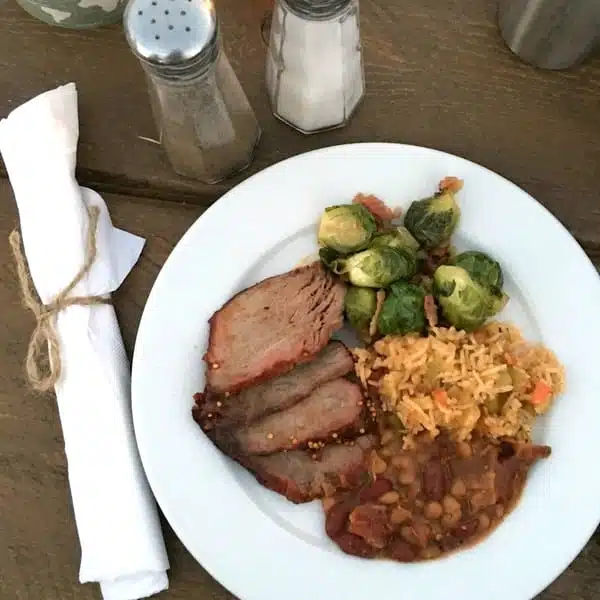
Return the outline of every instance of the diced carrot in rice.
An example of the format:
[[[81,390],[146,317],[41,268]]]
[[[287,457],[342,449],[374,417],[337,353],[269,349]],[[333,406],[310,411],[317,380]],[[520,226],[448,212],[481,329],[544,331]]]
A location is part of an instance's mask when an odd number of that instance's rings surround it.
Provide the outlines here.
[[[432,396],[435,401],[442,406],[446,406],[448,402],[448,394],[445,389],[436,389],[432,391]]]
[[[532,393],[531,398],[531,402],[534,406],[543,404],[551,397],[552,393],[552,389],[545,381],[539,380],[536,384]]]

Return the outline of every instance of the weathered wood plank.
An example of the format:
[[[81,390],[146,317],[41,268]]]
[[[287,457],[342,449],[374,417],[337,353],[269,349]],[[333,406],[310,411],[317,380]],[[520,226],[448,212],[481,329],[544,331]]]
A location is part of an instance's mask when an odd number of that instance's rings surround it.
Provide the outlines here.
[[[0,322],[0,360],[3,368],[0,380],[0,533],[1,597],[6,599],[83,600],[101,598],[96,585],[81,586],[78,582],[79,549],[68,490],[67,469],[59,418],[53,396],[49,394],[40,396],[29,391],[25,381],[23,363],[27,344],[33,325],[32,317],[22,307],[14,268],[7,239],[9,233],[17,223],[16,209],[8,183],[3,179],[0,183],[0,304],[2,311]],[[201,212],[200,207],[171,205],[151,200],[105,195],[115,223],[147,238],[147,243],[142,258],[114,298],[125,343],[130,354],[144,303],[156,276],[175,243]],[[171,532],[167,537],[172,563],[172,578],[184,584],[193,576],[196,589],[206,590],[205,598],[223,600],[231,598],[195,563],[189,575],[187,553]],[[177,589],[179,583],[170,597],[177,598]]]
[[[100,596],[96,586],[78,584],[79,551],[68,491],[66,463],[59,419],[52,395],[38,396],[28,391],[24,380],[22,364],[28,337],[33,324],[31,317],[20,305],[19,294],[7,241],[8,234],[18,221],[9,185],[0,180],[0,304],[2,311],[0,322],[0,362],[3,366],[3,375],[0,379],[0,539],[0,558],[3,598],[58,600],[98,600]],[[143,306],[155,278],[175,243],[201,212],[199,207],[171,205],[139,197],[122,197],[105,194],[115,225],[147,237],[147,245],[139,263],[115,296],[116,307],[127,348],[131,352]],[[166,538],[172,567],[170,591],[159,596],[165,600],[232,600],[232,596],[208,575],[193,559],[165,523]],[[600,582],[600,535],[597,534],[569,569],[540,596],[539,600],[595,600]]]
[[[505,47],[495,25],[495,0],[406,0],[363,0],[361,6],[368,90],[367,99],[350,125],[341,131],[306,137],[293,131],[271,117],[264,87],[264,51],[259,28],[271,0],[221,0],[218,5],[227,50],[263,126],[264,133],[254,166],[242,176],[212,188],[176,176],[170,171],[159,148],[138,138],[154,134],[142,71],[126,47],[120,26],[90,31],[67,31],[36,22],[12,2],[0,7],[0,115],[36,93],[73,79],[80,89],[81,119],[80,180],[102,190],[207,205],[241,179],[273,162],[318,147],[354,141],[395,141],[434,147],[467,157],[507,176],[543,202],[583,241],[600,243],[600,215],[596,182],[600,160],[598,97],[600,93],[600,57],[593,58],[580,68],[567,72],[542,72],[519,62]]]

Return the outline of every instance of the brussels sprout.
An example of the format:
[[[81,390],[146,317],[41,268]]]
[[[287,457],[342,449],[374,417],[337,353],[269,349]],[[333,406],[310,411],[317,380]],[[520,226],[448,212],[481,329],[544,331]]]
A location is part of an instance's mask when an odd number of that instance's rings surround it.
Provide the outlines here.
[[[501,293],[503,282],[503,274],[499,263],[482,252],[474,251],[469,251],[458,254],[453,261],[455,265],[461,267],[466,270],[473,279],[485,288],[495,294]]]
[[[367,332],[377,307],[377,293],[374,289],[349,286],[346,292],[345,299],[345,312],[349,322],[357,330],[363,332]]]
[[[320,245],[328,247],[342,254],[348,254],[366,248],[369,244],[377,228],[376,220],[370,212],[363,206],[359,204],[333,206],[325,209],[320,221],[318,229],[318,241]]]
[[[380,288],[386,287],[399,279],[412,277],[416,271],[416,259],[404,250],[382,246],[368,249],[348,257],[335,260],[331,266],[332,270],[339,275],[343,275],[354,285],[359,287]]]
[[[438,300],[444,316],[449,323],[458,329],[462,329],[466,331],[473,331],[482,325],[486,319],[495,315],[503,308],[506,302],[506,296],[499,297],[485,288],[472,278],[464,268],[457,266],[444,265],[437,268],[434,274],[434,294]]]
[[[371,243],[371,247],[378,247],[385,246],[403,249],[416,254],[419,249],[419,244],[404,225],[398,227],[389,231],[375,235]]]
[[[406,213],[404,221],[405,226],[416,240],[427,249],[433,248],[448,243],[458,223],[460,215],[460,209],[457,203],[453,191],[445,190],[431,197],[413,202]]]
[[[424,309],[425,292],[420,286],[400,281],[393,283],[390,287],[391,292],[384,301],[377,322],[378,332],[383,335],[398,334],[406,334],[410,332],[422,332],[425,327],[426,319]]]
[[[340,254],[336,251],[332,249],[327,247],[319,248],[319,257],[321,261],[326,267],[331,269],[334,262],[339,258],[340,258]]]

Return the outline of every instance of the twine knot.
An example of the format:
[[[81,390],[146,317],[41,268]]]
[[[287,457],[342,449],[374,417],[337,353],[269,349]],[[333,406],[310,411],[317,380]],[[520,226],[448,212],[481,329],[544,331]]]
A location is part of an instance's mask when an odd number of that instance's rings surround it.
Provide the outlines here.
[[[96,258],[97,252],[96,236],[100,210],[98,206],[88,206],[89,222],[87,236],[85,260],[82,266],[65,289],[58,294],[50,303],[44,304],[38,299],[22,248],[21,236],[17,230],[12,231],[8,238],[15,260],[24,306],[32,312],[37,322],[30,339],[26,359],[26,371],[28,379],[33,389],[42,392],[51,390],[60,378],[62,373],[62,363],[59,340],[56,328],[56,318],[59,312],[71,306],[91,306],[111,303],[110,296],[69,296],[71,292],[88,274]]]

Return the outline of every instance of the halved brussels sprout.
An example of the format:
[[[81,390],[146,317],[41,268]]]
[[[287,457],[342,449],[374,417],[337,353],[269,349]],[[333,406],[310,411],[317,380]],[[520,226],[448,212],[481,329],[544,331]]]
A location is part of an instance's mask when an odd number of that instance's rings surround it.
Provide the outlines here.
[[[460,209],[456,201],[454,193],[448,188],[434,196],[413,202],[406,213],[404,221],[405,226],[416,240],[426,249],[434,248],[448,243],[458,223],[460,216]]]
[[[352,284],[359,287],[383,288],[400,279],[412,277],[416,271],[416,259],[406,251],[383,246],[368,249],[348,257],[335,260],[331,266],[332,270],[339,275],[343,275]]]
[[[457,266],[464,268],[474,280],[487,289],[495,293],[501,293],[504,281],[501,267],[499,263],[484,253],[477,251],[467,251],[457,255],[453,262]]]
[[[425,291],[420,287],[410,283],[400,281],[393,283],[390,287],[390,291],[383,304],[377,320],[378,332],[383,335],[399,334],[403,335],[411,332],[422,332],[425,328],[426,319],[424,308]]]
[[[415,253],[419,250],[419,243],[411,234],[405,226],[399,226],[391,230],[381,233],[375,235],[371,243],[371,247],[378,247],[385,246],[403,249]]]
[[[327,207],[322,215],[318,229],[318,241],[320,245],[328,247],[342,254],[348,254],[366,248],[369,244],[377,228],[376,220],[370,212],[363,206],[358,204]]]
[[[434,272],[434,294],[438,301],[444,316],[449,323],[458,329],[462,329],[466,331],[472,331],[484,324],[485,320],[497,314],[504,306],[506,302],[506,296],[499,297],[475,281],[464,268],[458,266],[442,265]]]
[[[377,292],[371,288],[348,286],[345,297],[345,311],[347,319],[354,328],[360,332],[368,332],[371,321],[376,311],[377,305]]]

